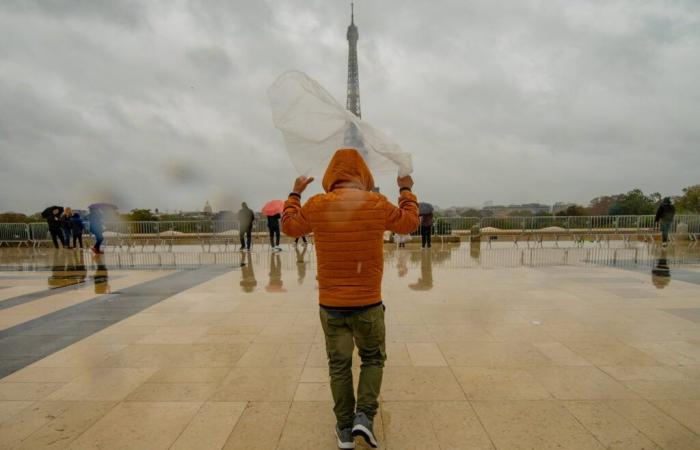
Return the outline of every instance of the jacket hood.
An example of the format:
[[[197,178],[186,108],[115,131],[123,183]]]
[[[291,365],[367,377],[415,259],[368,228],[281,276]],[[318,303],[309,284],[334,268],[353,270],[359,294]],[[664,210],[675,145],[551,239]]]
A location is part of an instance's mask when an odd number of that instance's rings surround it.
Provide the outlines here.
[[[343,187],[347,187],[370,191],[374,188],[374,181],[371,173],[360,153],[355,149],[350,148],[337,150],[328,165],[322,181],[322,186],[326,192],[330,192],[342,183]]]

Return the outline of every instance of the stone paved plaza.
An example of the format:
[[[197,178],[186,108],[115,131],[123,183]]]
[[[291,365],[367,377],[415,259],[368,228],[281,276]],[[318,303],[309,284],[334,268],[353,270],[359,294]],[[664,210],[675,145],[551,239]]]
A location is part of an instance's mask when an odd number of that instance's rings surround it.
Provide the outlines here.
[[[2,449],[186,449],[211,450],[335,449],[336,445],[323,335],[319,324],[313,246],[305,254],[290,247],[276,255],[261,247],[248,256],[233,252],[113,252],[99,258],[70,251],[2,249],[0,257],[0,433]],[[697,252],[672,247],[662,255],[659,247],[517,249],[511,246],[473,248],[436,245],[431,251],[387,246],[384,283],[388,357],[376,426],[382,449],[700,449],[700,266]],[[651,275],[660,256],[670,261],[670,278]]]

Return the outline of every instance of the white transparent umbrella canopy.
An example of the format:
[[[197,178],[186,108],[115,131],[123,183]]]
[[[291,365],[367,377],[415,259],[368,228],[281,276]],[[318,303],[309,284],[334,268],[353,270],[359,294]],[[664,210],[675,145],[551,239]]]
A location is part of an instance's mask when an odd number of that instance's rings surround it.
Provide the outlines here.
[[[268,90],[268,95],[271,105],[274,126],[281,131],[292,163],[300,174],[319,177],[323,174],[330,159],[338,148],[355,148],[362,154],[371,171],[378,172],[397,170],[400,177],[412,173],[412,164],[411,155],[403,151],[399,145],[386,135],[348,111],[338,102],[317,82],[304,73],[297,71],[287,71],[278,77]]]

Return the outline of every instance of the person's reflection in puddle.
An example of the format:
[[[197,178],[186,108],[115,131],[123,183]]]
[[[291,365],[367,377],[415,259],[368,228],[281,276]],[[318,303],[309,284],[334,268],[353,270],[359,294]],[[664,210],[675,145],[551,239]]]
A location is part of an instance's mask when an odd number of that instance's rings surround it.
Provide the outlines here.
[[[75,278],[78,283],[85,283],[87,276],[87,268],[85,262],[85,253],[81,250],[74,253],[74,266]]]
[[[280,292],[285,292],[281,275],[281,259],[279,253],[270,253],[270,263],[269,282],[265,289],[266,291],[275,293]]]
[[[96,265],[95,273],[93,277],[94,287],[94,292],[97,294],[104,294],[110,292],[109,280],[107,267],[105,263],[104,256],[103,254],[97,254],[93,256],[93,261]]]
[[[478,261],[480,257],[480,254],[481,244],[480,240],[475,240],[470,242],[470,257],[473,259]]]
[[[243,291],[249,293],[254,291],[257,284],[255,277],[252,259],[252,253],[246,252],[241,254],[241,268],[242,278],[240,282],[240,287],[241,285]]]
[[[408,265],[409,253],[405,249],[401,249],[396,252],[398,253],[397,262],[398,276],[401,278],[405,276],[408,272]]]
[[[306,275],[306,267],[308,263],[305,259],[305,255],[307,251],[307,246],[305,242],[300,251],[299,246],[295,246],[297,273],[298,276],[297,281],[299,285],[302,285]]]
[[[667,257],[667,252],[664,248],[656,261],[655,267],[652,270],[652,282],[656,287],[658,289],[662,289],[666,287],[670,283],[671,279],[671,275]]]
[[[67,267],[67,260],[68,254],[63,251],[59,250],[53,253],[52,262],[52,271],[47,281],[49,289],[57,289],[74,283],[74,281],[70,279]]]
[[[415,290],[428,290],[432,289],[433,285],[432,264],[432,252],[429,250],[424,250],[420,252],[421,266],[421,276],[416,283],[409,284],[409,288]]]

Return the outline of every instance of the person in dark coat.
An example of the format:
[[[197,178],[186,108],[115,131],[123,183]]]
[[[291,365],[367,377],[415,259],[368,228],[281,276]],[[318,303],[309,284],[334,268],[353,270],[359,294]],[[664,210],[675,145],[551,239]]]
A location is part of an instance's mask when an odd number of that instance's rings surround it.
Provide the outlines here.
[[[49,231],[55,248],[58,249],[59,247],[58,243],[60,239],[61,244],[65,247],[65,243],[60,220],[62,208],[54,208],[53,210],[44,212],[43,217],[46,219]]]
[[[239,231],[240,235],[241,251],[250,251],[252,240],[252,230],[254,219],[254,212],[249,208],[245,202],[242,202],[242,208],[238,211],[238,216],[240,227]]]
[[[420,214],[420,230],[422,242],[422,248],[431,248],[431,235],[433,223],[433,212],[428,213]]]
[[[71,229],[74,249],[79,241],[80,246],[79,248],[83,249],[83,242],[82,237],[84,229],[84,225],[79,213],[75,212],[71,217]]]
[[[657,210],[655,217],[655,222],[660,224],[663,245],[667,245],[669,232],[675,216],[675,208],[671,201],[670,197],[665,197],[662,201]]]
[[[71,218],[73,214],[71,208],[66,208],[61,216],[60,221],[64,239],[63,238],[64,247],[68,248],[72,248],[71,244],[72,230],[72,225]]]
[[[280,239],[280,222],[281,216],[279,213],[273,216],[267,216],[267,224],[269,232],[270,238],[270,245],[272,250],[279,251],[283,250],[279,247]]]

